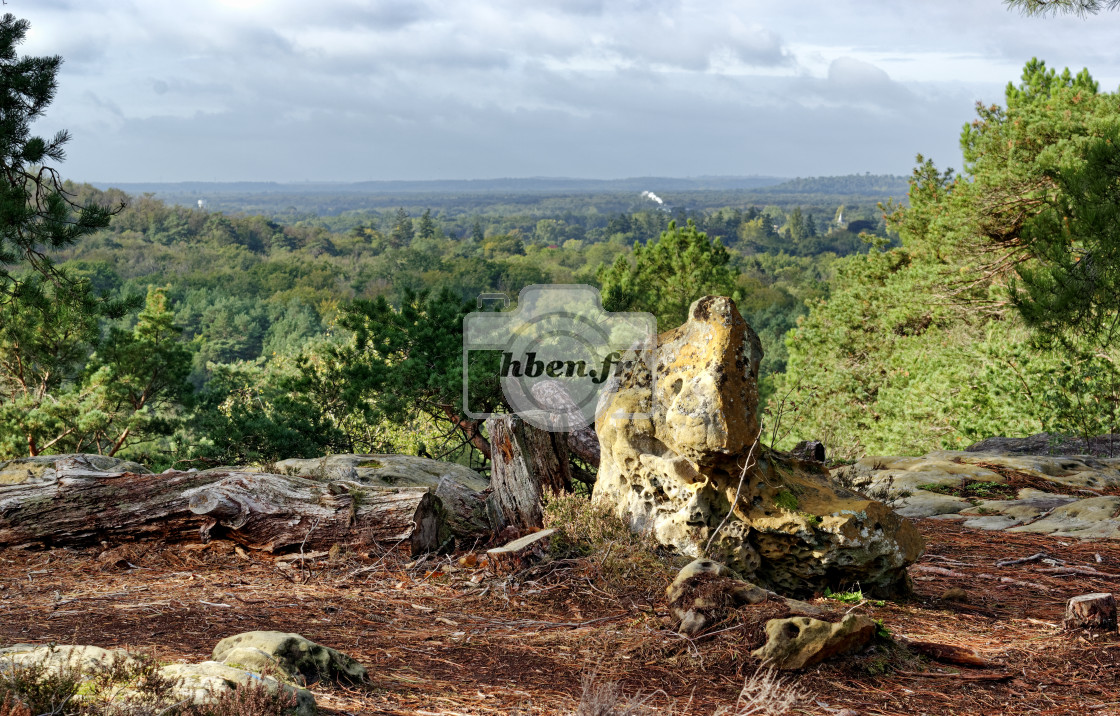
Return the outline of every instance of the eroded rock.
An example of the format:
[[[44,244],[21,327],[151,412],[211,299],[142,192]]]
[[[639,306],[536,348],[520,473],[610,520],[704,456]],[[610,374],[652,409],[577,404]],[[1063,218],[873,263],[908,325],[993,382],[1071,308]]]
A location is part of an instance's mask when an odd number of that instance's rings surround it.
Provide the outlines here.
[[[320,645],[297,634],[272,631],[254,631],[228,637],[217,644],[212,657],[215,662],[223,662],[257,670],[265,670],[269,667],[273,667],[286,676],[301,683],[323,679],[349,683],[365,682],[368,678],[366,669],[354,659],[334,649]]]
[[[807,617],[768,620],[765,629],[768,640],[764,646],[754,651],[752,655],[781,670],[796,670],[812,666],[833,657],[853,652],[869,644],[874,638],[877,625],[869,618],[862,615],[849,614],[836,624]]]
[[[912,524],[883,504],[833,486],[824,467],[771,452],[759,444],[757,377],[762,354],[759,340],[728,298],[706,297],[693,303],[687,323],[658,337],[655,376],[642,361],[625,361],[601,399],[597,430],[603,454],[592,499],[608,505],[636,531],[649,531],[661,542],[685,554],[719,561],[747,579],[786,594],[810,594],[828,587],[838,591],[859,581],[864,590],[885,595],[907,589],[906,567],[920,555],[924,543]]]
[[[833,477],[860,490],[888,494],[900,515],[961,520],[966,528],[1002,530],[1087,539],[1120,539],[1120,498],[1099,494],[1120,488],[1120,458],[1105,458],[1082,455],[1044,455],[974,452],[975,445],[967,451],[935,451],[920,457],[867,457],[850,466],[834,469]],[[1003,438],[979,445],[1002,445]],[[1030,444],[1034,439],[1021,439]]]
[[[127,661],[132,658],[125,650],[109,650],[94,646],[82,645],[52,645],[48,646],[24,644],[17,644],[6,648],[0,648],[0,669],[13,665],[24,667],[35,665],[43,666],[50,673],[56,673],[62,670],[89,672],[102,667],[107,667],[118,661]]]
[[[721,621],[729,615],[730,610],[740,606],[758,604],[768,600],[780,601],[795,614],[808,615],[822,614],[825,610],[802,601],[785,597],[741,579],[726,566],[708,559],[697,559],[685,566],[666,590],[670,613],[678,624],[678,633],[687,636],[695,636],[710,626]]]
[[[318,712],[313,695],[306,689],[283,682],[276,678],[215,661],[207,661],[197,664],[174,664],[162,667],[159,672],[165,677],[179,682],[174,691],[175,697],[188,703],[201,704],[211,703],[224,694],[242,686],[254,683],[262,684],[271,691],[281,690],[295,696],[296,704],[294,711],[295,716],[313,716]]]

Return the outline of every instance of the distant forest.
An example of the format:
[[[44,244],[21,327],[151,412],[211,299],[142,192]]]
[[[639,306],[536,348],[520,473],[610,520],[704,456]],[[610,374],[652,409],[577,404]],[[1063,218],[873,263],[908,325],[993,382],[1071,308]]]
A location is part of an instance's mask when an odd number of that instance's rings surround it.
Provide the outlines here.
[[[65,450],[111,451],[156,465],[255,461],[334,450],[424,452],[467,460],[469,447],[449,447],[438,417],[415,408],[445,399],[415,392],[432,374],[429,363],[415,376],[402,366],[345,377],[368,352],[354,352],[356,336],[394,326],[403,345],[432,329],[430,362],[457,357],[455,316],[484,292],[505,292],[514,298],[523,286],[538,283],[583,283],[618,288],[658,253],[685,242],[704,249],[719,280],[709,290],[732,294],[765,344],[763,395],[768,397],[786,362],[785,335],[814,302],[827,297],[832,264],[840,257],[894,244],[876,196],[787,193],[780,183],[764,189],[694,189],[660,194],[624,193],[510,193],[494,191],[448,195],[255,192],[189,190],[174,201],[156,195],[66,184],[76,204],[120,207],[107,228],[55,253],[59,266],[103,296],[135,301],[147,295],[144,309],[70,334],[72,342],[29,346],[50,376],[44,398],[31,393],[11,398],[10,429],[0,441],[0,457],[22,454],[29,443]],[[111,400],[113,385],[143,383],[144,375],[125,376],[141,352],[162,356],[163,401]],[[877,185],[885,178],[867,176],[812,180],[825,190]],[[636,307],[661,305],[650,295],[626,294]],[[80,415],[96,416],[89,434],[73,428]],[[350,395],[341,387],[364,381],[368,392]],[[434,391],[455,383],[452,364]],[[680,316],[665,308],[662,330]],[[69,331],[62,316],[55,316],[59,331]],[[805,179],[789,185],[803,192]],[[310,211],[321,202],[333,210]]]

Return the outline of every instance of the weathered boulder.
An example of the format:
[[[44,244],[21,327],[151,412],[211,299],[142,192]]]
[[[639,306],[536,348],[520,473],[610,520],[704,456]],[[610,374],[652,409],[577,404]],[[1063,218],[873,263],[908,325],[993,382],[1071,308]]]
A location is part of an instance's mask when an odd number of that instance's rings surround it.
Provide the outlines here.
[[[889,495],[896,510],[903,516],[961,520],[965,527],[1091,539],[1120,539],[1120,519],[1116,516],[1120,498],[1100,493],[1113,491],[1120,486],[1120,458],[1105,458],[1082,455],[1040,455],[1011,452],[976,452],[972,447],[969,451],[934,451],[919,457],[866,457],[854,464],[833,470],[834,479],[860,490]],[[1008,439],[997,438],[976,445],[1003,446]],[[1033,445],[1039,436],[1021,440]]]
[[[1049,456],[1091,455],[1097,457],[1120,458],[1120,434],[1107,434],[1088,438],[1065,435],[1055,435],[1043,432],[1022,438],[992,437],[964,448],[969,452]]]
[[[836,624],[806,617],[768,620],[765,629],[768,641],[760,648],[752,652],[753,656],[780,670],[794,670],[806,668],[833,657],[853,652],[869,644],[875,636],[877,625],[869,618],[862,615],[849,614]]]
[[[0,670],[13,666],[24,667],[35,665],[44,666],[48,673],[56,673],[64,669],[83,672],[89,672],[102,667],[108,667],[116,661],[127,661],[132,657],[124,650],[109,650],[94,646],[80,645],[41,645],[18,644],[0,649]]]
[[[295,696],[294,716],[313,716],[318,712],[313,695],[308,690],[285,683],[271,676],[213,661],[207,661],[197,664],[172,664],[160,668],[161,675],[178,683],[172,692],[179,700],[195,704],[207,704],[240,686],[256,683],[261,684],[271,691],[281,690]]]
[[[632,355],[624,356],[620,372],[611,379],[600,403],[596,427],[603,453],[592,499],[608,505],[636,531],[649,531],[661,542],[685,554],[719,561],[749,580],[787,594],[809,594],[827,587],[838,590],[859,582],[864,590],[885,595],[907,589],[906,567],[919,557],[924,543],[912,524],[881,503],[834,486],[823,466],[793,459],[760,446],[757,381],[761,350],[759,340],[728,298],[705,297],[692,304],[687,323],[658,337],[655,373]]]
[[[722,619],[730,608],[747,604],[757,604],[767,600],[769,595],[767,591],[747,582],[735,579],[732,572],[724,565],[705,559],[698,559],[685,566],[666,590],[670,612],[678,624],[678,633],[687,636],[695,636],[712,624]]]
[[[259,671],[272,667],[288,677],[302,683],[324,679],[347,683],[365,682],[368,678],[366,669],[354,659],[334,649],[320,645],[297,634],[272,631],[253,631],[225,638],[216,645],[212,657],[214,661]]]
[[[695,636],[708,627],[721,621],[730,615],[730,610],[739,606],[759,604],[770,599],[782,603],[793,613],[799,615],[821,615],[827,610],[796,599],[788,598],[741,579],[726,566],[708,559],[697,559],[685,566],[666,590],[666,594],[670,612],[678,626],[678,633],[687,636]]]

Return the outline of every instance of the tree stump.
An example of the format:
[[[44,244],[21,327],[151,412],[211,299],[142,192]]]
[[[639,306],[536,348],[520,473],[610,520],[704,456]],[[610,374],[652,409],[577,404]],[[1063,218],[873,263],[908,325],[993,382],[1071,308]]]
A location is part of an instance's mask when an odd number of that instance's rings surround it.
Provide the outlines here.
[[[523,530],[541,527],[543,523],[542,498],[546,491],[571,492],[572,486],[566,433],[549,432],[530,425],[515,415],[503,415],[489,418],[487,424],[492,451],[491,487],[500,524],[494,526],[499,530],[510,526]]]
[[[1075,597],[1069,600],[1064,621],[1064,627],[1072,629],[1089,629],[1107,631],[1113,631],[1117,629],[1117,610],[1115,598],[1111,593],[1092,593]]]
[[[499,574],[510,574],[540,561],[547,555],[550,537],[555,533],[554,528],[535,532],[515,540],[501,547],[488,550],[486,554],[489,568]]]

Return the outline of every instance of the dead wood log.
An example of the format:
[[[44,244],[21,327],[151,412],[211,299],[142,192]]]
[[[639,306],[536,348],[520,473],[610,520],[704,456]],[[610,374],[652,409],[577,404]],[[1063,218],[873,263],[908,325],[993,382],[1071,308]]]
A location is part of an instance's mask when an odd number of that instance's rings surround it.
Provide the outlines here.
[[[1114,596],[1110,593],[1092,593],[1071,598],[1068,602],[1063,625],[1070,629],[1089,629],[1105,631],[1115,631],[1117,627],[1117,608]]]
[[[15,484],[0,484],[0,545],[84,546],[98,543],[155,539],[170,542],[189,542],[220,535],[250,548],[277,551],[293,548],[328,548],[335,543],[408,542],[415,553],[434,550],[447,545],[450,537],[446,513],[439,498],[426,488],[375,490],[350,482],[325,482],[299,477],[235,471],[169,472],[159,474],[111,473],[61,467],[38,478]]]
[[[970,649],[958,646],[910,639],[902,636],[897,636],[896,641],[927,657],[939,662],[975,668],[992,668],[994,664]]]
[[[535,532],[515,540],[501,547],[488,550],[486,554],[488,567],[499,574],[510,574],[540,561],[547,555],[550,537],[555,533],[554,528]]]
[[[491,488],[496,512],[497,528],[513,527],[521,530],[539,527],[543,525],[542,498],[547,491],[559,493],[572,491],[571,475],[565,434],[549,432],[530,425],[514,414],[490,417],[487,424],[492,450]]]

